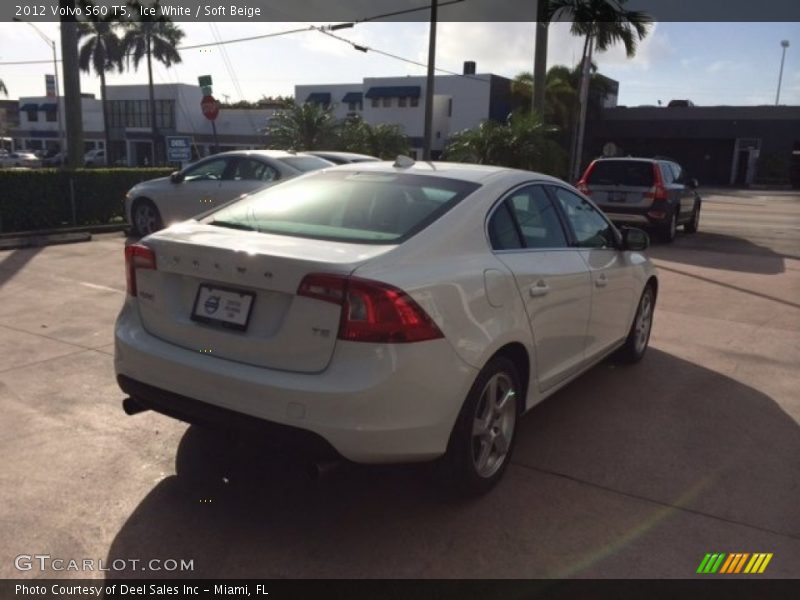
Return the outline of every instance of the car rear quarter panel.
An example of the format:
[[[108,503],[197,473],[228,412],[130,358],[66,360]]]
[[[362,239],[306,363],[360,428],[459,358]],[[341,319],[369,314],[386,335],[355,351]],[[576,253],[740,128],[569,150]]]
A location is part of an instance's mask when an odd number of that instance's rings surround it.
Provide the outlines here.
[[[492,253],[485,235],[485,218],[492,205],[509,189],[519,183],[504,176],[500,181],[485,185],[437,221],[392,251],[370,261],[356,270],[355,275],[386,282],[401,288],[412,296],[434,320],[460,357],[468,364],[478,369],[482,368],[497,351],[507,344],[516,342],[524,345],[529,357],[529,373],[535,373],[535,358],[532,334],[521,297],[510,270]]]

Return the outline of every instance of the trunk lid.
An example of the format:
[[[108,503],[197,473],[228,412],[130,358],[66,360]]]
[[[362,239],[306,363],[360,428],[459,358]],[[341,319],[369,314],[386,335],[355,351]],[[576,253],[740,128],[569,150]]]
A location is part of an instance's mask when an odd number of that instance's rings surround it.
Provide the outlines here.
[[[145,329],[154,336],[183,348],[255,366],[299,372],[319,372],[326,368],[332,356],[338,334],[341,306],[295,294],[304,276],[310,273],[348,274],[369,260],[391,250],[395,246],[345,243],[234,230],[189,222],[150,237],[144,243],[156,253],[156,270],[137,269],[138,309]],[[226,326],[215,320],[224,312],[216,309],[231,298],[242,301],[242,323]],[[197,303],[201,285],[205,291]]]

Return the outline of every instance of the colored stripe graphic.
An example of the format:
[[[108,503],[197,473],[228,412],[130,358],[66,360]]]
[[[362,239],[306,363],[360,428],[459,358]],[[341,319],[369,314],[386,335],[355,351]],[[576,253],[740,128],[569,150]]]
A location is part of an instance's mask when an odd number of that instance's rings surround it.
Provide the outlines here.
[[[773,557],[773,553],[732,553],[728,554],[724,553],[706,553],[696,571],[699,574],[737,574],[741,573],[748,574],[763,574],[767,566]]]
[[[735,555],[733,554],[729,554],[728,557],[723,564],[722,569],[721,567],[720,573],[727,573],[729,572],[729,568],[731,567],[734,560]]]
[[[703,573],[705,572],[705,568],[711,557],[711,556],[712,555],[707,553],[701,562],[696,572],[697,573]]]
[[[743,554],[739,554],[740,558],[736,566],[734,571],[731,572],[736,573],[740,573],[742,569],[749,556],[750,556],[748,552]]]

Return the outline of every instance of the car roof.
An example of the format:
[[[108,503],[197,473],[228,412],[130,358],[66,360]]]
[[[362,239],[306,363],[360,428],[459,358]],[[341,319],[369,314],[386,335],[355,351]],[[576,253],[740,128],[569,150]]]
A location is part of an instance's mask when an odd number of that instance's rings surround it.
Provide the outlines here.
[[[322,150],[318,151],[308,151],[304,153],[326,158],[327,156],[336,157],[343,159],[364,159],[365,161],[372,162],[380,161],[380,159],[376,157],[364,154],[358,153],[335,151],[326,151]]]
[[[619,161],[633,161],[646,162],[650,163],[655,162],[666,159],[653,158],[645,157],[603,157],[596,159],[598,162]]]
[[[348,171],[390,173],[409,173],[417,175],[427,175],[473,182],[483,182],[491,177],[501,174],[524,174],[529,176],[533,179],[558,183],[563,183],[558,179],[550,176],[535,172],[518,170],[504,167],[464,163],[446,162],[427,162],[419,161],[408,167],[396,167],[394,162],[390,161],[349,163],[335,167],[337,171]]]
[[[282,158],[294,156],[302,156],[308,154],[301,152],[292,152],[284,150],[274,150],[257,149],[253,150],[236,150],[219,153],[209,156],[259,156],[271,158]]]

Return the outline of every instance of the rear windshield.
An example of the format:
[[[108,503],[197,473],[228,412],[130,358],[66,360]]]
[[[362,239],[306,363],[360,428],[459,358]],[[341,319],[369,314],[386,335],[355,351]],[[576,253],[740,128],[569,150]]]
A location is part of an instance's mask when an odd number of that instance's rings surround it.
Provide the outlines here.
[[[302,172],[307,172],[321,169],[332,166],[334,164],[327,160],[314,156],[292,156],[279,158],[278,160]]]
[[[317,173],[268,188],[227,206],[207,217],[203,221],[212,225],[284,235],[358,243],[379,244],[397,244],[425,228],[480,186],[474,183],[432,176],[388,173],[362,173],[346,171],[340,172]]]
[[[644,187],[650,187],[654,186],[653,163],[642,161],[608,160],[610,161],[598,161],[594,166],[587,183],[591,185],[614,185]]]

